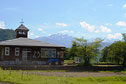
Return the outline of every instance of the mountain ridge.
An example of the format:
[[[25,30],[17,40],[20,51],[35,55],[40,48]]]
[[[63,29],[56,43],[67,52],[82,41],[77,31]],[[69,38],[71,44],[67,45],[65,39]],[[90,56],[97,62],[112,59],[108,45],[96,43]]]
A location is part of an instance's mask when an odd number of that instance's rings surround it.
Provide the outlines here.
[[[72,40],[74,40],[74,37],[64,34],[63,34],[57,33],[59,34],[54,34],[49,36],[39,37],[40,38],[35,38],[35,40],[44,41],[50,43],[59,45],[67,47],[71,47],[72,45]]]
[[[72,46],[72,41],[73,41],[75,37],[65,34],[56,33],[58,34],[53,34],[49,36],[45,36],[37,38],[34,39],[36,40],[43,41],[54,44],[64,46],[68,48]],[[102,45],[103,47],[108,46],[114,42],[112,41],[108,41],[104,42],[103,40]],[[88,41],[91,42],[91,40]]]

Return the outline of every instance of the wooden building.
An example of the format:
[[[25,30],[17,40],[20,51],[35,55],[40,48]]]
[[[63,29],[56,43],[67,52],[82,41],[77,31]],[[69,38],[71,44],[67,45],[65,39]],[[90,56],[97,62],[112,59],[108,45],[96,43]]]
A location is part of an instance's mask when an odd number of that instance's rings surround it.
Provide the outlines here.
[[[64,58],[63,59],[64,55],[64,51],[65,47],[64,46],[60,46],[58,45],[52,44],[45,42],[43,42],[27,38],[28,37],[28,33],[29,29],[27,28],[22,24],[15,30],[16,32],[16,39],[13,39],[0,42],[0,64],[12,65],[15,64],[63,64]]]

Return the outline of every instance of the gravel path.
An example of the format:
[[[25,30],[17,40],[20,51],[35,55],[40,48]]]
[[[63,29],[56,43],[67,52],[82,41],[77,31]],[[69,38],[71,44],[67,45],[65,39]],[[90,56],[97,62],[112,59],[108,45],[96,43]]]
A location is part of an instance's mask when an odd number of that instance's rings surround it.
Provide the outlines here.
[[[126,76],[126,74],[125,73],[113,72],[29,72],[27,73],[33,74],[47,76],[52,76],[65,77],[103,77],[116,76]]]

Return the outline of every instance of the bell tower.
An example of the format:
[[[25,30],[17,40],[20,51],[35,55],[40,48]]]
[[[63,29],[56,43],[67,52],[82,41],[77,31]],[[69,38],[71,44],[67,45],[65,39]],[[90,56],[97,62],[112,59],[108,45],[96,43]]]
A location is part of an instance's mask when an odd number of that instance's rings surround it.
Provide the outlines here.
[[[28,33],[29,29],[24,26],[23,23],[24,23],[23,20],[23,18],[20,23],[22,24],[15,30],[16,32],[16,38],[21,38],[19,37],[27,38],[28,37]]]

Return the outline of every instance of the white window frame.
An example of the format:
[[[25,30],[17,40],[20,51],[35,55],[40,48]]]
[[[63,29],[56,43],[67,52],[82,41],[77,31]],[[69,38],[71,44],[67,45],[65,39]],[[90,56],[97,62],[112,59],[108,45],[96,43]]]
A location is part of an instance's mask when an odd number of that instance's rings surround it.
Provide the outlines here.
[[[41,53],[44,52],[44,53],[47,52],[48,53],[47,56],[42,56],[42,53],[41,56],[43,58],[56,58],[56,50],[55,48],[49,48],[51,49],[47,48],[41,48]],[[53,52],[54,55],[55,53],[55,56],[51,56],[52,52]]]
[[[20,52],[20,48],[18,47],[16,47],[15,50],[15,56],[19,56]],[[18,54],[17,55],[17,53],[18,53]]]
[[[5,47],[5,56],[9,56],[10,54],[10,47]],[[7,54],[7,52],[8,52],[8,53]]]

